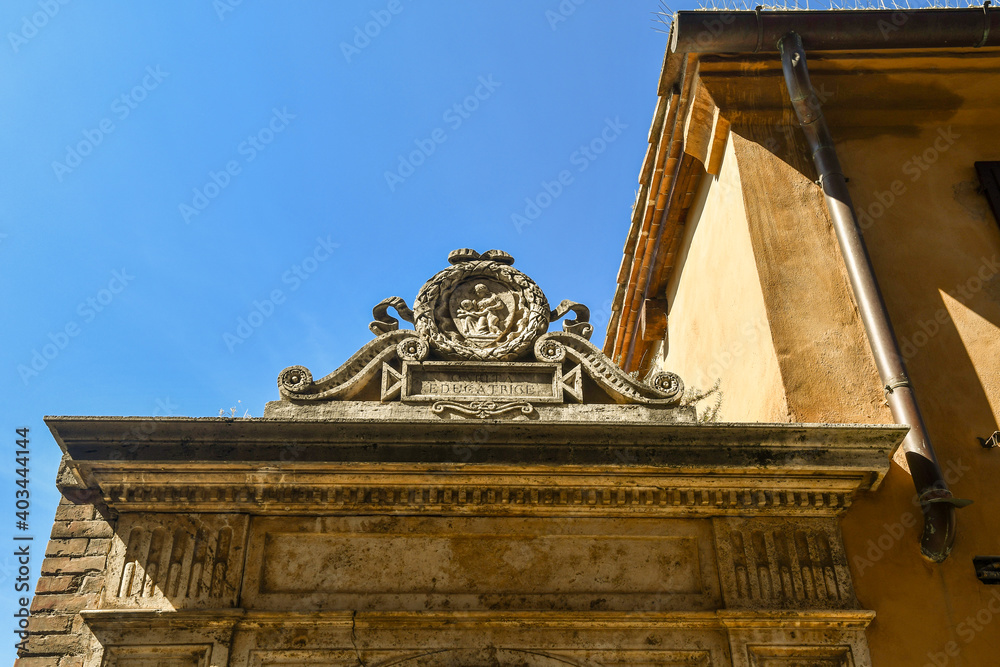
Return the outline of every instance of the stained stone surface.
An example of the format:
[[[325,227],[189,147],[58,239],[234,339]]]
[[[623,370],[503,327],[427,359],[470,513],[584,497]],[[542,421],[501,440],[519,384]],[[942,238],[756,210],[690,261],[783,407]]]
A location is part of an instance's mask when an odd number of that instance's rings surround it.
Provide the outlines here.
[[[249,544],[249,560],[263,565],[248,572],[242,604],[248,609],[278,609],[325,608],[388,611],[591,610],[650,611],[715,609],[719,603],[718,577],[714,565],[711,526],[705,521],[679,521],[661,525],[649,520],[572,519],[397,517],[376,520],[342,517],[321,520],[270,517],[255,520]]]
[[[119,519],[108,560],[108,584],[104,590],[103,605],[107,608],[161,608],[165,609],[230,607],[235,605],[242,573],[249,518],[246,514],[166,514],[153,521],[141,514],[126,513]]]

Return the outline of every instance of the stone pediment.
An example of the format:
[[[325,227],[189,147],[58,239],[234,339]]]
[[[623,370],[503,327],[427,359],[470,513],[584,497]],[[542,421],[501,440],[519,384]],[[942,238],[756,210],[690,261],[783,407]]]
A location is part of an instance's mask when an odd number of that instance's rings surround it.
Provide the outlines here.
[[[358,401],[415,406],[443,418],[532,418],[541,409],[577,404],[629,404],[670,411],[673,418],[685,419],[689,411],[679,407],[684,388],[681,379],[673,373],[658,372],[644,382],[625,374],[588,340],[593,330],[587,306],[564,299],[554,310],[534,280],[512,266],[515,259],[505,252],[494,249],[481,254],[468,248],[449,253],[450,266],[437,273],[421,287],[411,310],[400,296],[389,297],[375,306],[370,328],[377,337],[359,350],[340,368],[316,381],[304,366],[292,366],[279,373],[278,386],[283,400],[298,404],[340,401]],[[564,319],[561,331],[549,331],[549,325],[572,313],[576,319]],[[399,320],[388,313],[391,307],[401,319],[414,325],[414,329],[399,329]]]

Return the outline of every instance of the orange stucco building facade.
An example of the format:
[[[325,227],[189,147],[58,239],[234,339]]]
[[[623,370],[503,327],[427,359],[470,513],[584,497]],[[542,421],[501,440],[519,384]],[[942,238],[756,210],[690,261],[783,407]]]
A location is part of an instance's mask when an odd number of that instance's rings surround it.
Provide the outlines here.
[[[958,10],[823,12],[783,12],[780,29],[753,12],[680,12],[664,62],[656,106],[604,351],[629,372],[669,368],[703,391],[717,385],[722,397],[718,418],[726,422],[895,423],[885,393],[810,148],[791,104],[775,39],[791,27],[801,33],[816,98],[826,118],[895,336],[946,483],[956,498],[974,501],[958,510],[953,550],[937,564],[921,556],[922,512],[904,455],[898,449],[886,481],[875,491],[861,495],[841,521],[846,549],[860,602],[877,613],[867,632],[874,666],[1000,665],[1000,588],[978,579],[972,558],[1000,554],[1000,450],[989,445],[1000,415],[1000,226],[975,163],[1000,160],[1000,52],[989,33],[1000,17],[988,7]],[[964,25],[969,39],[956,37]]]

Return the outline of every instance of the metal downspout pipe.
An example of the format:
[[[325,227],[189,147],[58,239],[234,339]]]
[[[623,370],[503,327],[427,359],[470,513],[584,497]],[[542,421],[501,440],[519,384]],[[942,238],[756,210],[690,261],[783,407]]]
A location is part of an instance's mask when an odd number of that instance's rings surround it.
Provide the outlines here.
[[[910,429],[902,444],[924,517],[921,550],[925,557],[934,562],[944,561],[951,551],[955,535],[955,509],[971,502],[956,499],[948,488],[927,433],[869,257],[829,129],[810,81],[802,40],[796,32],[788,32],[778,42],[784,75],[791,102],[810,147],[825,199],[842,253],[860,314],[893,417],[899,423],[908,424]]]

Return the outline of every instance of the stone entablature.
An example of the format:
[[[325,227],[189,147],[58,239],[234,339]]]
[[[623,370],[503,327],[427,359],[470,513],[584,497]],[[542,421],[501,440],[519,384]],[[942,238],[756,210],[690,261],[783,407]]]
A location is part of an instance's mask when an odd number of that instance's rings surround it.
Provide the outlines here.
[[[864,630],[873,615],[857,605],[836,518],[847,509],[852,493],[878,482],[905,427],[701,424],[660,419],[668,410],[640,406],[562,405],[561,420],[443,419],[417,404],[335,401],[315,405],[271,404],[267,420],[159,418],[145,440],[115,441],[105,437],[135,418],[49,418],[49,424],[68,456],[61,476],[64,494],[96,503],[113,521],[101,593],[87,598],[79,617],[90,641],[85,665],[519,665],[868,665]]]
[[[258,419],[53,417],[46,420],[65,454],[59,477],[61,517],[85,517],[57,523],[34,603],[25,667],[120,667],[482,665],[864,667],[870,664],[864,630],[874,617],[856,599],[837,522],[856,492],[878,486],[907,427],[785,424],[709,424],[696,422],[692,408],[680,406],[681,380],[668,372],[645,383],[622,373],[588,342],[587,308],[565,301],[552,313],[543,294],[504,252],[452,252],[452,266],[424,285],[411,312],[397,296],[375,307],[374,339],[337,370],[316,382],[302,366],[285,369],[278,380],[281,397]],[[548,323],[573,311],[577,317],[563,332],[547,332]],[[390,306],[417,328],[403,332],[385,310]],[[122,428],[139,420],[145,429]]]
[[[791,612],[767,618],[752,612],[716,613],[712,612],[620,614],[607,612],[507,612],[503,614],[425,612],[418,615],[375,612],[330,612],[322,614],[256,613],[239,611],[209,619],[198,613],[86,611],[86,622],[109,648],[110,665],[250,665],[256,667],[351,667],[365,664],[373,667],[447,665],[470,667],[596,665],[626,667],[715,667],[723,664],[738,667],[853,667],[870,664],[863,634],[872,614],[844,612]],[[155,638],[156,645],[133,644],[138,638]],[[735,648],[727,639],[736,637]]]

